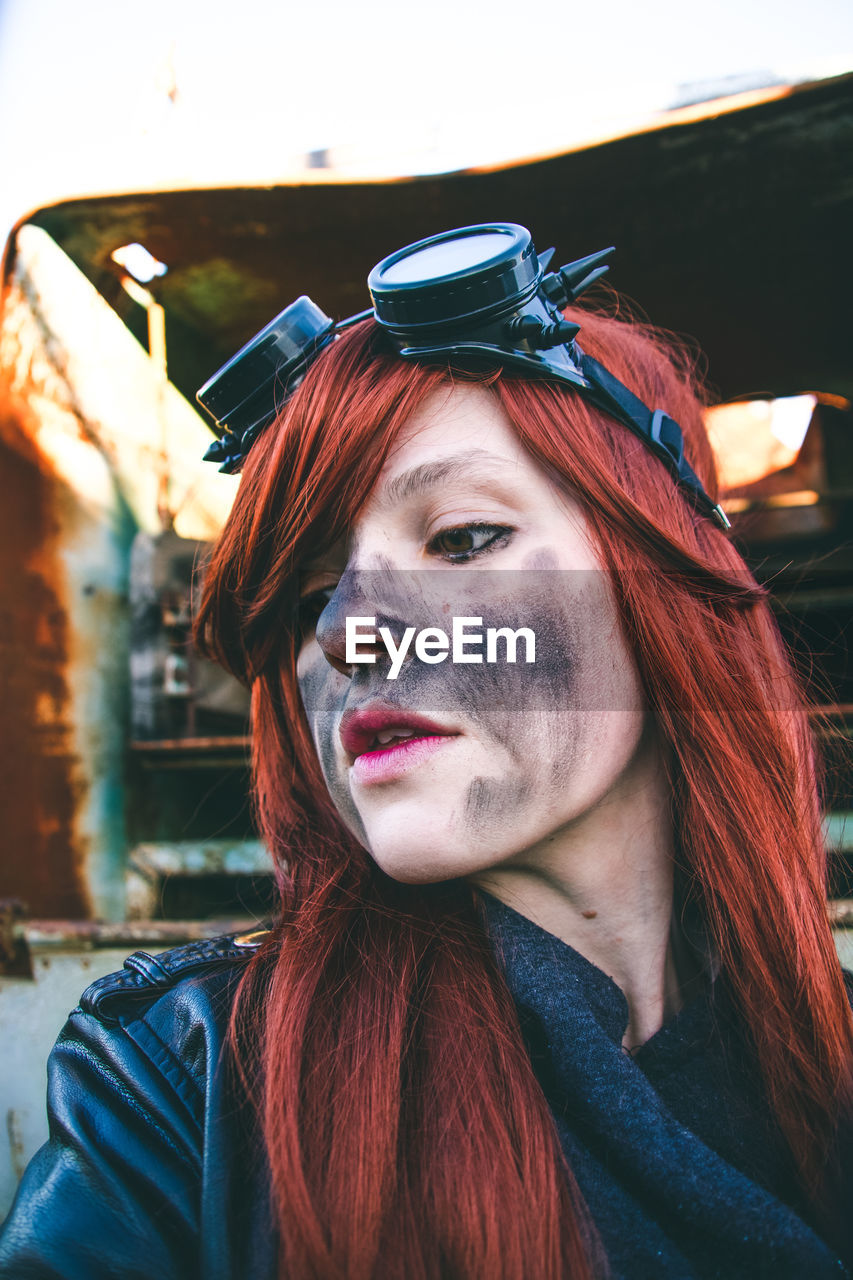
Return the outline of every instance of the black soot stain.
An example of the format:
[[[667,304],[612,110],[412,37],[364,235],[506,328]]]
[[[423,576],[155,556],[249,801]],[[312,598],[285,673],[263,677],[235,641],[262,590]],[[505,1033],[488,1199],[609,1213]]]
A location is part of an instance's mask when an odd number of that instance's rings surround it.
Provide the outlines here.
[[[493,828],[501,825],[524,806],[534,791],[533,781],[529,776],[506,778],[483,777],[477,776],[468,786],[465,799],[465,820],[470,828],[480,831],[486,826]]]
[[[502,822],[533,793],[544,777],[553,793],[571,766],[576,732],[570,712],[595,693],[590,677],[613,615],[602,607],[601,571],[566,571],[555,568],[560,562],[555,550],[545,545],[528,554],[522,570],[447,569],[436,571],[346,571],[318,620],[313,657],[300,661],[300,690],[332,799],[350,828],[367,844],[364,828],[351,795],[345,768],[336,749],[338,728],[344,711],[375,701],[419,713],[476,736],[487,749],[493,744],[499,777],[473,776],[465,800],[466,821],[477,833]],[[432,665],[417,658],[412,644],[395,680],[387,679],[392,660],[381,641],[375,646],[376,662],[352,665],[348,676],[332,667],[323,651],[344,662],[346,617],[375,617],[376,627],[388,626],[398,645],[406,627],[438,627],[450,634],[450,615],[482,618],[482,624],[468,629],[484,636],[481,648],[468,648],[485,656],[486,628],[532,629],[535,635],[535,662],[525,662],[525,641],[519,638],[515,662],[507,662],[505,642],[497,638],[497,662],[459,663],[449,657]],[[507,778],[505,751],[512,762],[512,776]]]

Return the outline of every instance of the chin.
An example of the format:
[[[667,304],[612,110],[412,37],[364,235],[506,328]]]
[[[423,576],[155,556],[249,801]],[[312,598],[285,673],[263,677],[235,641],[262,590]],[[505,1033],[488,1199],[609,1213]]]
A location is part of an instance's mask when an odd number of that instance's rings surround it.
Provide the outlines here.
[[[377,864],[386,875],[400,884],[413,885],[434,884],[457,878],[457,874],[439,866],[438,859],[424,862],[414,859],[410,862],[400,856],[393,858],[375,858]]]
[[[484,863],[489,866],[500,860],[499,854],[484,857],[472,851],[469,841],[450,831],[443,833],[437,832],[434,814],[431,821],[423,815],[417,820],[412,819],[366,824],[369,853],[381,870],[392,879],[405,884],[428,884],[459,878],[484,869]]]

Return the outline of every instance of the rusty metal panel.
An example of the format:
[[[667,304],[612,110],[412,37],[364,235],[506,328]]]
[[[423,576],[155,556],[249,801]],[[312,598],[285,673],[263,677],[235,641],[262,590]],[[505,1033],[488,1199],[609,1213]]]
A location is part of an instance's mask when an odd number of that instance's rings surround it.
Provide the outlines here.
[[[0,832],[0,895],[22,899],[34,915],[120,920],[124,915],[127,798],[126,751],[129,732],[129,563],[132,540],[140,527],[159,532],[167,500],[178,532],[191,538],[212,538],[226,515],[234,489],[200,460],[209,437],[194,411],[173,388],[89,282],[42,230],[24,227],[4,300],[0,343],[3,389],[0,399],[0,680],[4,732],[0,740],[0,799],[5,817]]]
[[[124,734],[127,679],[122,658],[127,627],[125,563],[132,525],[110,482],[109,470],[87,428],[66,375],[62,346],[47,326],[32,279],[23,277],[11,292],[3,314],[2,353],[6,383],[0,500],[3,630],[4,731],[0,745],[0,782],[5,818],[0,834],[2,893],[24,899],[31,911],[69,916],[122,914],[121,886],[115,875],[123,837],[121,746]]]
[[[75,745],[69,680],[71,652],[67,580],[60,556],[57,513],[62,488],[49,462],[34,446],[23,411],[7,395],[0,409],[0,693],[3,729],[0,735],[0,860],[3,894],[18,897],[40,912],[65,916],[88,915],[91,905],[83,871],[89,844],[80,830],[79,813],[88,788]]]

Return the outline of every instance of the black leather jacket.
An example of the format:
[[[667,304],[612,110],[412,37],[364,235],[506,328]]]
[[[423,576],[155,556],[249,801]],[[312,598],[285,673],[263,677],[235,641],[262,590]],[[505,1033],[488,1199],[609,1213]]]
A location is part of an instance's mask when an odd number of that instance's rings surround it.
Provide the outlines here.
[[[229,937],[190,944],[154,957],[140,951],[129,957],[123,970],[92,983],[69,1018],[48,1061],[49,1140],[30,1162],[0,1238],[0,1276],[16,1280],[60,1277],[69,1280],[271,1280],[275,1275],[274,1237],[269,1210],[268,1177],[261,1148],[244,1113],[235,1114],[232,1091],[222,1086],[221,1052],[235,985],[259,938],[253,934],[242,940]]]

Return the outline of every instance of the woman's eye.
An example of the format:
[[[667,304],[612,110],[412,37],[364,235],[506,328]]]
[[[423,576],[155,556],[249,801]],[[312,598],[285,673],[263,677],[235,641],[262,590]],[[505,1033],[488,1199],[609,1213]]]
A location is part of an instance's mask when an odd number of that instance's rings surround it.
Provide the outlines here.
[[[480,523],[458,526],[444,529],[433,538],[428,545],[428,550],[432,553],[441,555],[455,563],[471,559],[504,543],[512,532],[510,527]]]
[[[313,630],[321,614],[328,604],[336,588],[336,584],[331,584],[325,587],[309,593],[299,598],[298,611],[298,620],[299,628],[303,635]]]

